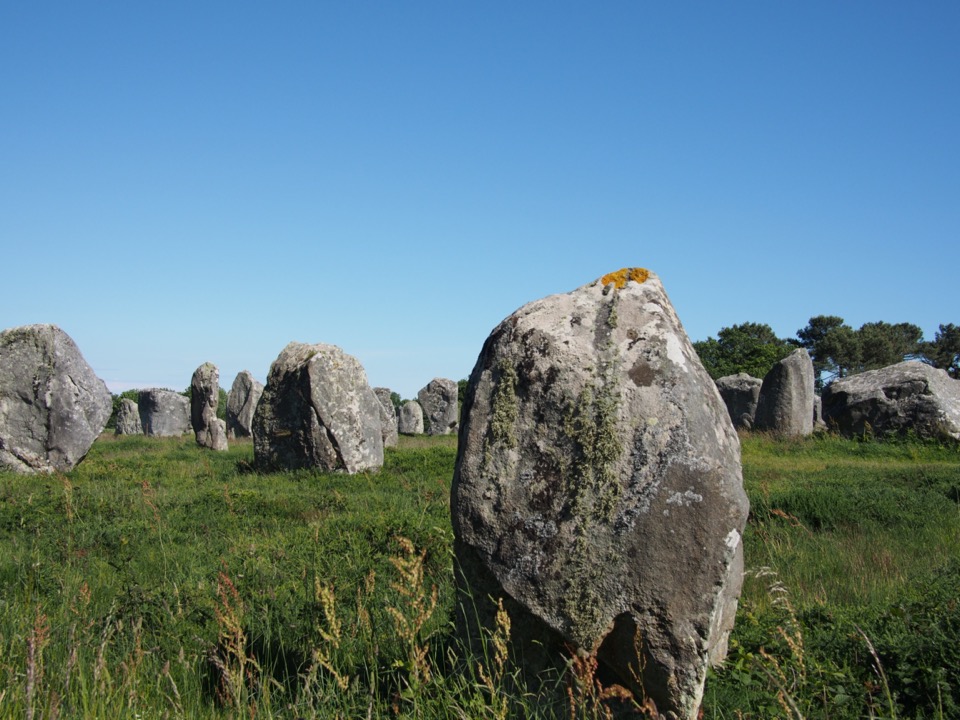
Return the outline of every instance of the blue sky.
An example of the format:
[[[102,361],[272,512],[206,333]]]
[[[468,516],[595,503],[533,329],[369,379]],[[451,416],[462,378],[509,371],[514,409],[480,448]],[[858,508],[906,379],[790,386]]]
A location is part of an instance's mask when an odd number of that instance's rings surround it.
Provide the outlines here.
[[[270,364],[289,341],[335,343],[364,363],[370,381],[411,397],[433,377],[465,378],[493,326],[527,301],[575,288],[622,266],[644,266],[658,273],[693,341],[739,322],[764,322],[787,338],[816,314],[839,314],[855,327],[874,320],[917,323],[931,340],[939,323],[960,323],[957,279],[960,257],[960,2],[485,2],[38,2],[0,4],[0,328],[50,321],[67,331],[111,390],[152,386],[184,388],[201,362],[216,363],[225,389],[242,368],[264,381]]]

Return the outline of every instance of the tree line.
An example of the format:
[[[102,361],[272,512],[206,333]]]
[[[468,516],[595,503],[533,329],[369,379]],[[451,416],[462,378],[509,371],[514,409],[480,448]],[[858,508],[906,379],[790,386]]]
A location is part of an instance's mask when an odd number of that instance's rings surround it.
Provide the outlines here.
[[[910,323],[869,322],[854,330],[839,316],[820,315],[811,318],[806,326],[798,330],[795,338],[778,338],[768,324],[750,322],[722,328],[716,336],[693,344],[705,368],[714,379],[742,372],[762,379],[772,366],[798,348],[806,348],[812,359],[818,388],[838,378],[895,364],[904,360],[915,359],[945,370],[955,379],[960,378],[960,325],[941,324],[932,341],[924,340],[922,329]]]

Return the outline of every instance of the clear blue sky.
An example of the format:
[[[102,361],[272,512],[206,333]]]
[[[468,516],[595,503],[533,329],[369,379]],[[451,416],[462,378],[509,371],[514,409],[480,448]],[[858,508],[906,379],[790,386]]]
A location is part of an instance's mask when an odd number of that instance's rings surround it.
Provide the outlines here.
[[[657,271],[693,341],[744,321],[768,323],[780,336],[791,336],[815,314],[838,314],[855,327],[873,320],[917,323],[931,340],[939,323],[960,323],[960,3],[956,2],[396,2],[38,2],[0,4],[0,328],[47,321],[65,329],[112,391],[153,385],[184,389],[198,364],[216,363],[225,389],[242,368],[264,381],[270,364],[289,341],[333,343],[362,361],[370,381],[411,397],[433,377],[467,378],[486,337],[499,321],[529,300],[571,290],[623,265]]]

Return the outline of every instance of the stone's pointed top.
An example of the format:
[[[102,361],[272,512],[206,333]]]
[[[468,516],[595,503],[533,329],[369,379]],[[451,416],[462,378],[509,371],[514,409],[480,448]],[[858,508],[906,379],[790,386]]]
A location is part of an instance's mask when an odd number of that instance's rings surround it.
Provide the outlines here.
[[[622,268],[620,270],[606,274],[599,281],[603,287],[612,284],[618,289],[621,289],[630,281],[642,284],[648,279],[651,274],[649,270],[642,268]]]

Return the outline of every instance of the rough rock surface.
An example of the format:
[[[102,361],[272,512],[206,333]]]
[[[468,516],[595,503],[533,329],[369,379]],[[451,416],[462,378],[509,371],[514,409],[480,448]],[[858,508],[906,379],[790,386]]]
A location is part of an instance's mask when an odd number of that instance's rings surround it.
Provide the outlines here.
[[[406,435],[424,434],[424,416],[423,411],[419,403],[413,400],[409,400],[400,407],[398,419],[398,433]]]
[[[226,409],[226,423],[228,439],[252,437],[252,423],[255,410],[263,391],[264,386],[252,376],[250,372],[245,370],[238,373],[228,394]]]
[[[144,434],[140,420],[139,411],[137,403],[128,398],[121,398],[119,405],[116,420],[116,427],[115,431],[117,435],[139,435]]]
[[[825,388],[822,396],[824,421],[846,436],[860,436],[867,432],[879,434],[913,432],[922,437],[949,437],[960,440],[960,380],[953,379],[944,371],[917,361],[906,361],[882,369],[865,372],[835,381]]]
[[[813,364],[807,351],[801,347],[773,366],[764,378],[762,384],[754,422],[754,429],[768,431],[785,436],[801,436],[810,435],[814,428],[814,375]]]
[[[381,387],[376,387],[374,392],[381,406],[382,435],[384,447],[395,447],[398,443],[398,416],[392,400],[392,393],[389,388]]]
[[[171,437],[183,435],[191,429],[191,413],[190,400],[181,394],[171,390],[151,388],[140,391],[138,397],[138,406],[142,428],[145,435],[153,437]]]
[[[379,401],[368,384],[366,374],[359,361],[334,345],[291,342],[280,354],[271,366],[265,389],[255,412],[253,424],[255,463],[264,469],[318,468],[327,471],[340,470],[353,473],[379,469],[383,463],[383,448]]]
[[[728,411],[735,428],[740,429],[751,429],[753,425],[761,387],[763,381],[746,373],[740,373],[719,378],[715,383]]]
[[[458,386],[455,381],[442,378],[435,378],[418,392],[417,398],[424,413],[424,423],[427,433],[431,435],[444,435],[453,433],[457,431],[459,419],[458,394]]]
[[[105,426],[112,412],[112,398],[105,384],[87,364],[73,340],[56,325],[40,324],[8,329],[0,333],[0,467],[24,473],[68,472],[81,461]]]
[[[486,341],[471,376],[465,401],[451,501],[461,594],[482,625],[490,624],[494,608],[485,598],[501,596],[513,618],[513,638],[530,670],[563,664],[564,647],[595,655],[619,683],[641,693],[635,676],[666,717],[696,718],[708,664],[724,658],[742,581],[742,533],[749,505],[742,486],[739,440],[714,383],[700,363],[656,275],[642,269],[624,269],[564,295],[555,295],[526,305],[500,323]],[[465,638],[479,636],[472,611],[457,618]]]
[[[203,447],[219,451],[226,451],[228,447],[225,422],[217,417],[217,411],[219,400],[219,369],[211,363],[207,362],[198,367],[191,378],[191,419],[197,444]]]

